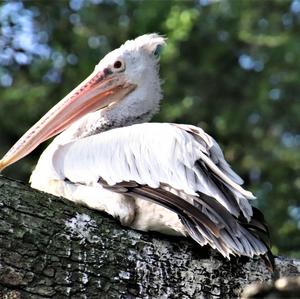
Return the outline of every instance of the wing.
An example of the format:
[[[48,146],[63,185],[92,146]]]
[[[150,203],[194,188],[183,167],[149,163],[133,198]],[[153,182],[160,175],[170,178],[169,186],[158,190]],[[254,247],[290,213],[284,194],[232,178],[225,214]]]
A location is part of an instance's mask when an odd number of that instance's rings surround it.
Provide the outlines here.
[[[146,123],[112,130],[69,143],[59,148],[53,156],[53,164],[60,177],[75,183],[90,185],[101,184],[117,192],[126,192],[150,200],[176,212],[185,226],[190,235],[201,245],[208,244],[217,249],[225,256],[232,254],[254,256],[252,255],[265,253],[267,249],[263,242],[259,241],[252,233],[241,225],[238,219],[242,219],[246,223],[250,223],[253,212],[248,200],[255,198],[252,194],[241,187],[242,181],[226,162],[220,148],[214,140],[200,128],[185,125]],[[130,188],[126,186],[126,182],[130,182]]]

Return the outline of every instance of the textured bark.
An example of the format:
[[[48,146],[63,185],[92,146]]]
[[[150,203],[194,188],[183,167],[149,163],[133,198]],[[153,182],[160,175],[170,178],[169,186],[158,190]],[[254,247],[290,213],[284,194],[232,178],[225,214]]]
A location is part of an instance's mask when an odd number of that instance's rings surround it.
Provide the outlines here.
[[[245,285],[255,281],[268,281],[283,275],[287,276],[300,275],[300,261],[281,257],[276,259],[277,268],[274,274],[270,273],[261,259],[257,258],[253,259],[241,258],[228,261],[206,248],[201,248],[190,239],[168,237],[158,234],[142,233],[120,226],[115,220],[104,214],[74,204],[66,200],[33,190],[27,186],[0,176],[0,298],[172,298],[234,298],[239,296]]]

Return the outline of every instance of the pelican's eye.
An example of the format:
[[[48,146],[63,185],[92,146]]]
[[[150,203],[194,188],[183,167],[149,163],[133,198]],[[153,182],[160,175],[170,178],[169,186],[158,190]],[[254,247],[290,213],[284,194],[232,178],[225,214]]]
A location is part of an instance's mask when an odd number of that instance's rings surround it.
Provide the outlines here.
[[[157,45],[157,46],[154,52],[154,56],[158,58],[160,55],[162,49],[162,45]]]
[[[113,68],[118,71],[121,71],[125,69],[125,65],[123,61],[121,60],[116,60],[113,65]]]

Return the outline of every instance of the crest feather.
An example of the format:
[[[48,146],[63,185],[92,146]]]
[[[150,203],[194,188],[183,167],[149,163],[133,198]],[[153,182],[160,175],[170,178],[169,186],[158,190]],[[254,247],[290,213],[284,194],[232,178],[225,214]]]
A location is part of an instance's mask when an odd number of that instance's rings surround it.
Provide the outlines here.
[[[137,50],[141,49],[141,48],[149,53],[154,53],[156,50],[158,46],[163,47],[166,43],[166,38],[163,36],[156,33],[150,33],[152,34],[148,34],[142,35],[140,36],[135,39],[126,41],[121,47],[121,48],[132,51],[132,50],[136,49]]]

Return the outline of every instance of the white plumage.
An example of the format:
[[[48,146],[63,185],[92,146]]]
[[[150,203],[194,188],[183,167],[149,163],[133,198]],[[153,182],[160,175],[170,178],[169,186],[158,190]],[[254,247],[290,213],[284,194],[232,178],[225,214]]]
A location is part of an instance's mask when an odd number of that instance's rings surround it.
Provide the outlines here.
[[[153,188],[157,188],[162,184],[166,184],[177,190],[181,190],[190,195],[195,195],[199,191],[217,199],[230,212],[238,216],[238,212],[228,203],[226,198],[210,179],[195,164],[197,160],[202,160],[210,170],[218,175],[236,196],[237,200],[254,198],[252,194],[240,187],[242,180],[234,173],[226,162],[218,146],[209,135],[200,129],[192,126],[155,123],[144,123],[115,129],[74,141],[58,147],[52,155],[52,159],[46,158],[46,161],[51,161],[55,170],[55,178],[62,180],[66,178],[72,182],[91,186],[98,184],[99,178],[103,179],[111,186],[124,181],[134,181],[142,185],[147,185]],[[252,216],[250,205],[246,200],[244,216],[248,218]],[[188,132],[189,129],[197,130],[198,134]],[[33,175],[39,182],[41,174]],[[201,157],[206,157],[205,162]],[[34,184],[35,179],[31,179]]]
[[[52,142],[42,155],[31,177],[32,187],[82,203],[92,208],[104,211],[120,219],[123,224],[141,230],[153,230],[176,235],[189,235],[201,245],[207,244],[219,250],[224,256],[265,254],[268,250],[267,245],[260,240],[259,233],[268,233],[265,225],[257,220],[249,201],[255,198],[252,194],[241,187],[243,181],[228,165],[217,142],[201,129],[194,126],[162,123],[146,123],[158,109],[161,96],[157,54],[158,50],[165,42],[160,35],[152,34],[142,36],[126,43],[118,49],[108,54],[96,67],[91,76],[60,103],[58,107],[44,117],[45,121],[33,127],[0,162],[3,168],[31,150],[39,143],[53,135],[65,130]],[[66,112],[55,112],[65,106]]]
[[[146,185],[152,188],[162,188],[180,196],[184,200],[193,203],[193,198],[200,192],[214,198],[231,214],[238,217],[241,211],[249,221],[253,212],[248,200],[254,198],[252,194],[241,187],[242,180],[231,169],[227,163],[217,143],[201,129],[193,126],[184,125],[152,123],[145,123],[114,129],[63,144],[59,140],[66,140],[64,135],[58,137],[41,158],[31,178],[33,187],[44,191],[63,196],[73,201],[85,204],[94,209],[103,210],[120,219],[122,223],[143,231],[156,230],[169,234],[187,235],[187,231],[176,214],[152,203],[147,202],[139,196],[130,196],[122,194],[122,187],[116,187],[117,192],[112,189],[119,183],[133,181],[141,185]],[[219,181],[231,191],[239,205],[234,205],[218,187],[213,180],[204,173],[198,163],[203,163],[207,170],[215,174]],[[231,250],[221,251],[225,256],[247,252],[252,256],[257,252],[249,245],[246,249],[239,249],[238,253]],[[113,188],[108,189],[101,186],[100,178]],[[260,253],[265,253],[266,247],[258,241]],[[240,235],[234,243],[239,243]]]

